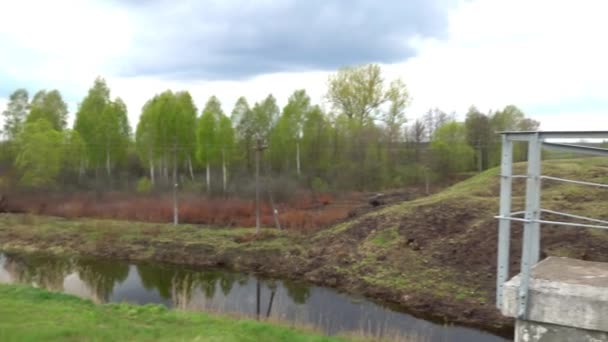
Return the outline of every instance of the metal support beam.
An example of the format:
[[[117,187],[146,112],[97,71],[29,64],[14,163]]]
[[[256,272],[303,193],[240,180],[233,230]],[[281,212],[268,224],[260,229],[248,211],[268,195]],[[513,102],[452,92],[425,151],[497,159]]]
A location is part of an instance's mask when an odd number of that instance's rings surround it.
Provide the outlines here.
[[[503,132],[497,132],[501,134],[507,135],[510,140],[519,141],[527,141],[535,136],[542,140],[549,139],[608,139],[608,131],[545,131],[547,132],[539,131],[505,131]]]
[[[603,156],[608,156],[608,149],[604,148],[595,147],[589,146],[568,144],[556,143],[543,142],[543,147],[553,150],[565,151],[569,152],[580,153]]]
[[[502,308],[504,283],[508,280],[509,274],[509,262],[511,230],[511,220],[499,220],[497,264],[497,282],[496,305],[499,309]],[[512,167],[513,143],[507,139],[503,134],[502,139],[501,181],[500,184],[500,203],[499,216],[511,216],[512,179]]]
[[[525,319],[527,314],[528,290],[529,276],[531,267],[538,262],[540,251],[540,225],[538,221],[540,217],[541,163],[541,142],[538,133],[529,139],[528,148],[528,177],[526,187],[525,219],[528,221],[524,223],[524,233],[522,250],[521,271],[521,283],[519,291],[519,300],[518,315],[521,319]]]

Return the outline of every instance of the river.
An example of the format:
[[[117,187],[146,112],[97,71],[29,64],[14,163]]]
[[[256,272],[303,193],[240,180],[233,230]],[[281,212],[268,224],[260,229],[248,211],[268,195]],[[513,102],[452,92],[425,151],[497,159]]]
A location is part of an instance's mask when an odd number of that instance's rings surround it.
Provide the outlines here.
[[[333,289],[313,286],[282,280],[265,279],[246,274],[219,270],[192,270],[181,266],[142,263],[134,264],[113,260],[82,258],[66,258],[37,254],[0,253],[0,283],[21,283],[75,295],[98,303],[125,302],[140,304],[160,304],[172,308],[219,313],[226,313],[277,320],[290,324],[312,326],[330,335],[341,333],[365,334],[369,336],[392,338],[398,340],[410,338],[415,341],[445,341],[464,342],[507,341],[503,338],[470,328],[439,324],[417,318],[365,299],[341,293]]]

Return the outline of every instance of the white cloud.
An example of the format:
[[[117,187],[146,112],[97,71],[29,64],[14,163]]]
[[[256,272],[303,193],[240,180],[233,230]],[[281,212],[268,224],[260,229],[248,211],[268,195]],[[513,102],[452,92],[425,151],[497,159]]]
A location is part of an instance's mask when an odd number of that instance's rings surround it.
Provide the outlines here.
[[[474,0],[465,2],[450,11],[447,39],[418,39],[413,42],[417,52],[417,56],[399,64],[385,65],[388,78],[403,76],[414,99],[407,115],[413,119],[432,107],[438,107],[448,112],[455,111],[462,115],[472,103],[482,110],[499,109],[508,104],[516,104],[532,117],[541,120],[543,129],[598,129],[608,126],[608,98],[604,93],[608,86],[608,69],[603,66],[608,57],[608,47],[603,42],[608,23],[603,17],[608,11],[608,2],[597,0],[568,1],[562,0]],[[320,103],[326,88],[327,72],[295,72],[264,75],[241,81],[169,81],[155,78],[119,77],[115,67],[128,51],[134,29],[129,13],[106,6],[59,0],[60,4],[34,1],[0,2],[0,41],[10,54],[0,53],[0,66],[10,66],[0,70],[19,80],[35,81],[37,87],[56,87],[64,93],[74,94],[70,104],[72,112],[98,73],[105,76],[114,96],[121,96],[128,105],[131,123],[135,126],[142,104],[152,96],[167,89],[190,90],[200,110],[209,96],[217,94],[228,114],[238,96],[245,96],[251,104],[262,99],[269,93],[274,93],[282,107],[294,89],[305,88],[315,102]],[[74,11],[57,10],[71,6]]]
[[[608,25],[603,16],[608,11],[608,3],[603,1],[552,1],[546,0],[526,1],[522,0],[496,1],[477,0],[466,3],[450,15],[449,40],[443,42],[434,40],[417,41],[418,56],[394,68],[405,75],[414,97],[413,111],[420,112],[432,106],[437,106],[447,111],[465,112],[472,103],[482,110],[498,109],[508,104],[516,104],[530,115],[543,121],[542,128],[570,129],[569,121],[580,120],[559,107],[594,102],[605,108],[588,109],[588,104],[584,110],[596,111],[607,110],[608,101],[598,101],[607,97],[602,93],[608,86],[608,69],[603,66],[608,56],[608,48],[603,42]],[[592,121],[577,125],[578,128],[598,128]],[[595,113],[579,113],[589,119],[599,119]]]
[[[127,13],[116,9],[92,2],[60,0],[51,2],[27,0],[23,1],[0,2],[0,41],[4,52],[0,54],[1,76],[14,80],[21,86],[28,84],[39,87],[52,88],[56,87],[66,92],[78,92],[79,88],[86,87],[85,80],[91,80],[100,73],[110,72],[112,66],[128,47],[131,30]]]

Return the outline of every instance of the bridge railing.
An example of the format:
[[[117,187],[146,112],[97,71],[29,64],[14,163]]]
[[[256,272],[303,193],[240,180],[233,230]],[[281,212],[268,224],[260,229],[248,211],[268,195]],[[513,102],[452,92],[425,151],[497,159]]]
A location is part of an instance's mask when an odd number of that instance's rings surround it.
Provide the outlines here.
[[[521,280],[518,295],[518,318],[523,319],[527,318],[527,309],[530,275],[531,268],[540,260],[540,232],[541,224],[588,228],[608,229],[608,221],[541,208],[541,185],[543,180],[548,181],[564,182],[586,186],[608,188],[608,184],[604,184],[585,181],[560,178],[541,174],[542,148],[604,156],[608,156],[608,149],[590,146],[562,143],[562,141],[574,139],[608,139],[608,131],[565,131],[561,132],[553,131],[535,131],[533,132],[499,132],[502,136],[502,148],[499,215],[494,217],[498,219],[497,287],[496,296],[496,304],[499,309],[502,305],[504,285],[509,276],[509,259],[512,222],[522,222],[524,228],[522,242],[521,269],[520,276]],[[513,175],[513,142],[528,142],[527,175]],[[511,204],[512,196],[512,181],[516,178],[526,178],[525,207],[523,211],[512,212]],[[546,220],[542,219],[542,213],[589,222],[587,223]],[[547,140],[556,140],[561,142],[551,142]]]

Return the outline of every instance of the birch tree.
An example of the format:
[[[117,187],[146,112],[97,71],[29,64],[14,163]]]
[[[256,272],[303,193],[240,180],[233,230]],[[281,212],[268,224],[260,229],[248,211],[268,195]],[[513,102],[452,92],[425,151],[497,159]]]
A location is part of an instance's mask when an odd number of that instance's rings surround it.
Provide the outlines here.
[[[21,131],[29,111],[29,97],[26,89],[16,89],[9,97],[9,101],[6,108],[2,113],[4,120],[4,133],[8,141],[14,141]]]
[[[112,102],[110,98],[110,91],[103,78],[97,78],[80,105],[76,115],[74,130],[78,132],[85,144],[87,157],[91,165],[98,171],[100,167],[105,167],[106,173],[110,178],[113,166],[124,160],[127,154],[127,150],[130,139],[131,129],[128,121],[126,104],[119,98]]]
[[[219,154],[218,144],[219,146],[219,128],[220,120],[223,114],[219,100],[215,96],[211,96],[207,102],[199,119],[197,129],[197,136],[198,158],[202,165],[205,165],[206,173],[206,185],[207,193],[210,194],[211,190],[211,165],[215,163],[218,159]]]
[[[27,117],[27,122],[34,122],[40,119],[44,119],[48,121],[55,130],[60,131],[66,127],[67,123],[67,117],[68,111],[67,106],[58,90],[52,90],[48,92],[44,90],[41,90],[34,95],[30,107],[30,111]]]

